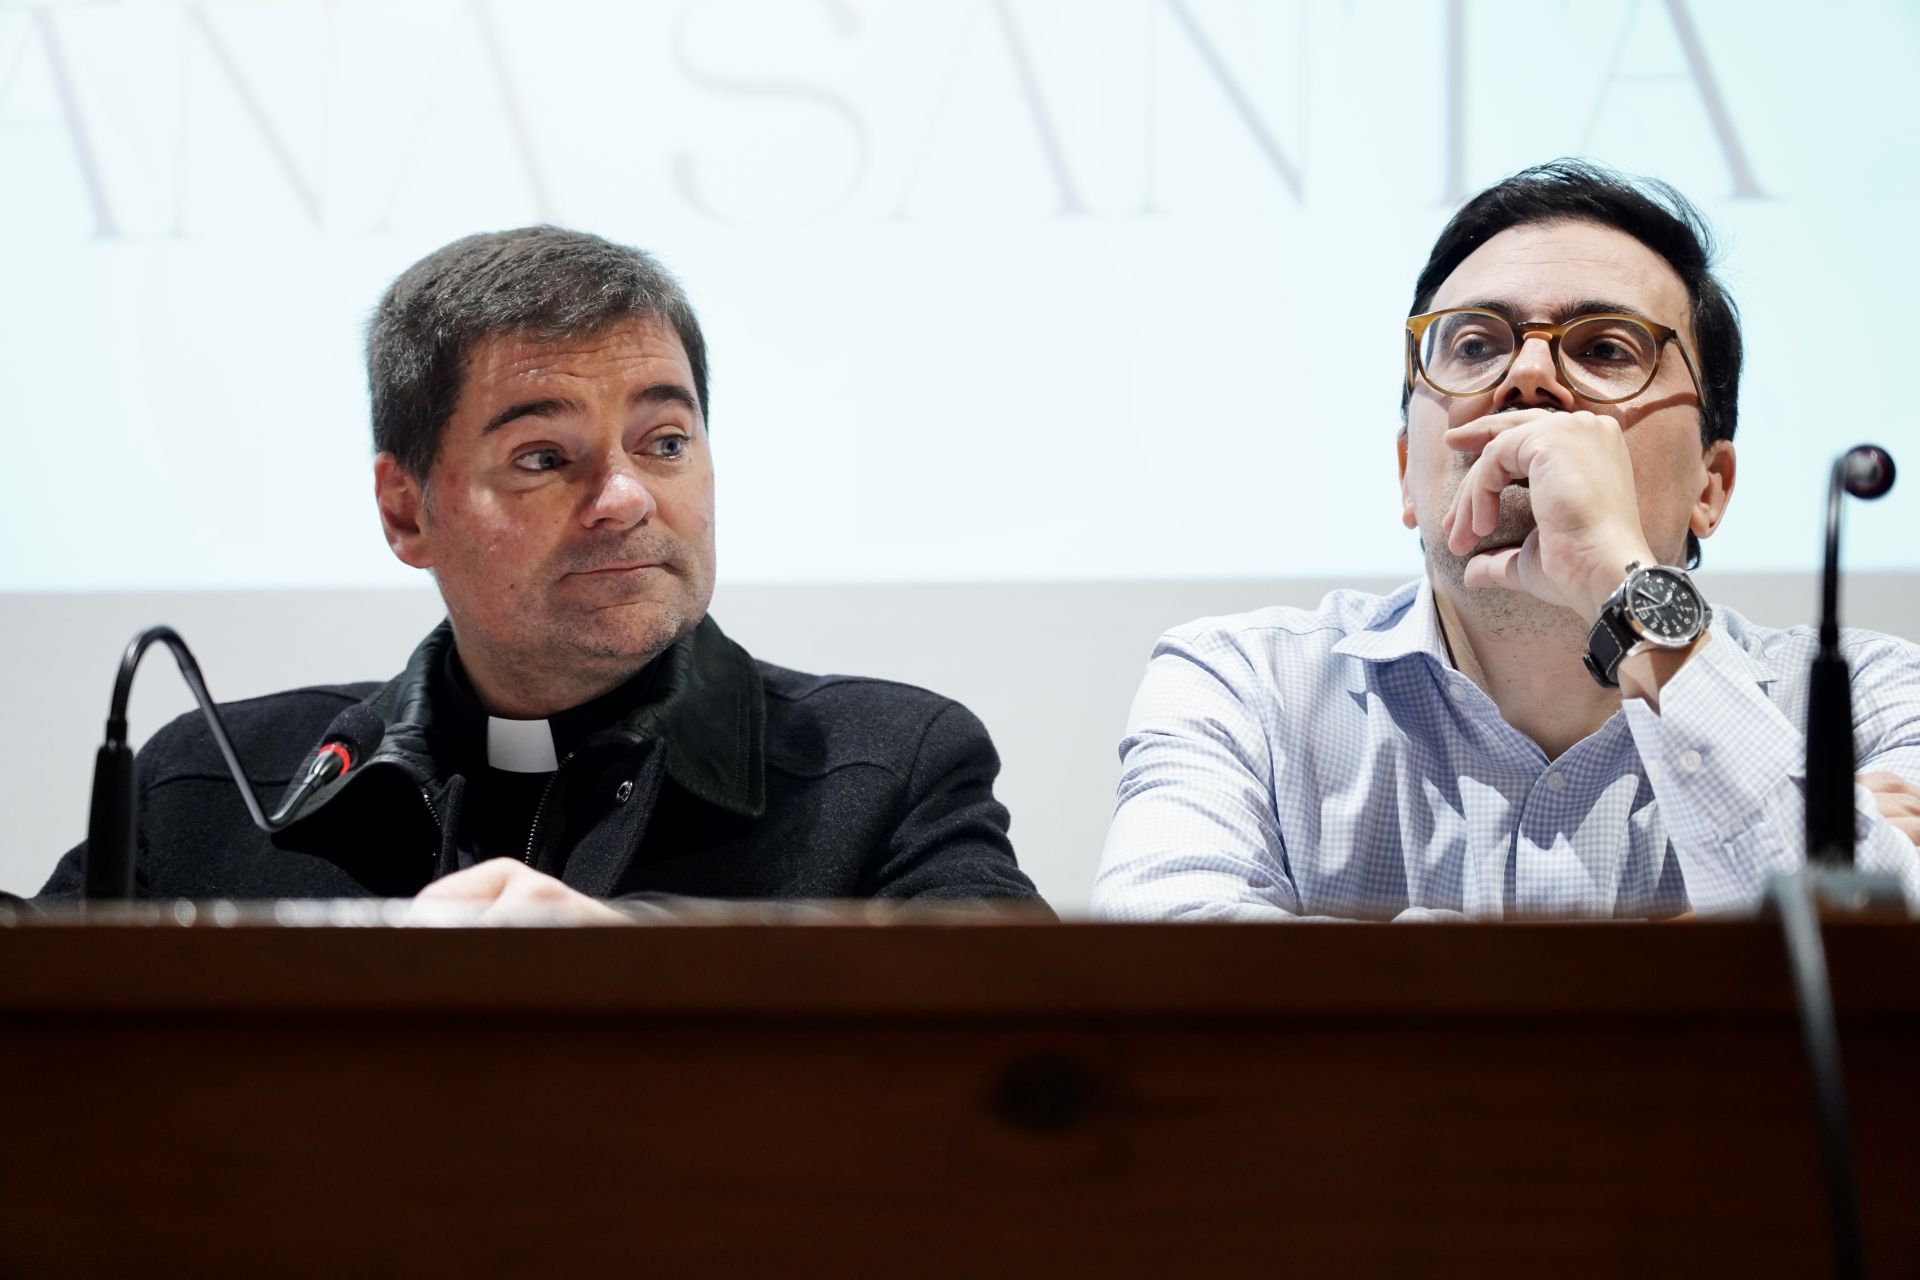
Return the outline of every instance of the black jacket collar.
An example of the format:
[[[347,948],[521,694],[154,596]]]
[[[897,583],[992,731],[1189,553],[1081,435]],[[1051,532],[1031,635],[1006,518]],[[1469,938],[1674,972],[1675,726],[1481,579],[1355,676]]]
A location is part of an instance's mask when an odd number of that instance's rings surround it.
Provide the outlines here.
[[[616,722],[585,737],[581,749],[625,749],[656,740],[665,745],[667,778],[700,800],[745,817],[760,817],[765,808],[765,699],[758,665],[709,618],[653,660],[657,669],[648,683],[647,696]],[[452,770],[448,761],[436,758],[433,745],[436,710],[433,688],[454,644],[450,623],[443,622],[418,645],[402,672],[369,698],[365,704],[381,717],[387,728],[379,746],[362,765],[320,791],[299,818],[301,824],[365,789],[375,776],[402,774],[415,788],[435,785]]]

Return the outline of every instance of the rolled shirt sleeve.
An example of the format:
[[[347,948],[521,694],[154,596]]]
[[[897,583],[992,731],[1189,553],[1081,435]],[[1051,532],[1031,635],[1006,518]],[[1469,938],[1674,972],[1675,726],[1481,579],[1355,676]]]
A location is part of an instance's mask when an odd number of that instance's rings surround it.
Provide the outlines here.
[[[1750,912],[1761,899],[1768,875],[1794,870],[1804,862],[1805,688],[1802,680],[1786,710],[1769,697],[1746,654],[1725,635],[1716,633],[1662,688],[1658,713],[1637,698],[1623,704],[1630,729],[1683,873],[1688,901],[1700,915]],[[1889,771],[1920,784],[1920,664],[1912,647],[1866,635],[1845,646],[1854,674],[1855,734],[1858,772]],[[1909,839],[1880,816],[1870,792],[1855,787],[1859,868],[1898,875],[1909,903],[1920,905],[1920,853]]]

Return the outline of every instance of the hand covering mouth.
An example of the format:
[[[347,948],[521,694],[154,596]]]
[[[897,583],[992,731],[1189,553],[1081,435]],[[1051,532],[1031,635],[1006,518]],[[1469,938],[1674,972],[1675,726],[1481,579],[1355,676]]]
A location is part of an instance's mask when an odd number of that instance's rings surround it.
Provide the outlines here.
[[[1469,455],[1462,455],[1457,474],[1462,478],[1483,455],[1476,453]],[[1506,488],[1512,488],[1516,487],[1524,489],[1530,488],[1530,482],[1528,478],[1523,476],[1508,483]]]
[[[1518,486],[1510,485],[1501,492],[1500,515],[1495,529],[1478,540],[1470,552],[1469,556],[1521,545],[1536,527],[1528,492]]]

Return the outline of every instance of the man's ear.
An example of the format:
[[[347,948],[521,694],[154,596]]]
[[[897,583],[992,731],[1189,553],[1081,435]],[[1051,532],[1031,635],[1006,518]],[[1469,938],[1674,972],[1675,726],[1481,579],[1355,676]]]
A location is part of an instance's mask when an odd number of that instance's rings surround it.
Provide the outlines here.
[[[425,569],[431,568],[430,532],[426,528],[426,506],[423,487],[392,452],[380,452],[375,459],[376,499],[384,531],[390,547],[398,559],[409,566]]]
[[[1407,432],[1404,427],[1397,436],[1396,447],[1399,479],[1403,508],[1403,524],[1410,529],[1418,529],[1418,521],[1407,482],[1408,446]]]
[[[1689,518],[1689,527],[1696,536],[1703,539],[1711,535],[1722,521],[1734,487],[1736,468],[1735,450],[1731,441],[1717,440],[1708,447],[1703,456],[1705,476],[1702,486]]]

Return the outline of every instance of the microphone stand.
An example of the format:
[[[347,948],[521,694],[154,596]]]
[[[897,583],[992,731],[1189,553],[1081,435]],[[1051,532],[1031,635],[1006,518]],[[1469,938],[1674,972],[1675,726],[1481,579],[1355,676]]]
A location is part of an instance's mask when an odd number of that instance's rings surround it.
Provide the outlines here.
[[[1819,647],[1810,671],[1805,779],[1806,849],[1808,863],[1847,869],[1854,863],[1856,828],[1853,803],[1855,762],[1849,665],[1839,649],[1839,537],[1844,494],[1851,492],[1865,499],[1878,498],[1892,486],[1893,469],[1890,457],[1873,446],[1858,446],[1834,460],[1827,497]],[[1861,454],[1879,455],[1861,463]]]
[[[1832,467],[1827,501],[1819,647],[1810,669],[1805,776],[1805,862],[1799,870],[1769,877],[1762,910],[1779,918],[1784,936],[1802,1033],[1812,1075],[1822,1152],[1835,1276],[1850,1280],[1864,1274],[1850,1134],[1833,1001],[1821,930],[1823,916],[1889,914],[1905,917],[1906,905],[1899,878],[1889,873],[1863,873],[1854,866],[1858,823],[1854,804],[1855,756],[1849,665],[1840,650],[1838,613],[1839,535],[1844,494],[1876,499],[1891,487],[1895,468],[1886,450],[1863,444],[1838,457]]]
[[[134,895],[137,829],[137,796],[133,748],[130,744],[126,716],[134,674],[150,645],[161,643],[172,652],[256,827],[270,834],[285,828],[313,790],[339,775],[364,753],[322,749],[299,784],[273,815],[267,815],[254,792],[196,662],[182,638],[171,627],[155,626],[135,636],[122,657],[107,718],[105,740],[96,755],[83,877],[82,901],[128,900]]]

